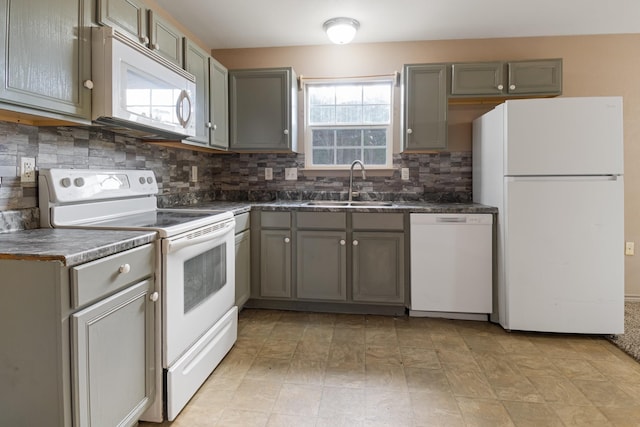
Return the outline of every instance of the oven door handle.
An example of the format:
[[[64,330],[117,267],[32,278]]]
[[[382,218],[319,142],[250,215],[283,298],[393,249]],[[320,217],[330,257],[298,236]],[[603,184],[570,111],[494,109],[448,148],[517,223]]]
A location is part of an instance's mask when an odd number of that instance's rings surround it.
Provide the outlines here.
[[[221,228],[217,231],[192,238],[188,238],[187,236],[179,238],[175,240],[166,239],[166,252],[169,253],[174,252],[183,248],[187,246],[198,244],[217,239],[226,234],[230,231],[235,228],[235,224],[233,221],[226,224]]]

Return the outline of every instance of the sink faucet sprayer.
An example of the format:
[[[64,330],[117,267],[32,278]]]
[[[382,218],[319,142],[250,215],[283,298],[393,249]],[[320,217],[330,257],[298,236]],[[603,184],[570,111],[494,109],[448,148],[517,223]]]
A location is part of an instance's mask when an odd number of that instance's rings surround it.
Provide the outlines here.
[[[351,165],[350,169],[350,173],[349,190],[348,201],[350,202],[352,201],[353,193],[353,173],[355,165],[358,164],[360,165],[362,172],[362,180],[366,179],[365,167],[361,160],[354,160]]]

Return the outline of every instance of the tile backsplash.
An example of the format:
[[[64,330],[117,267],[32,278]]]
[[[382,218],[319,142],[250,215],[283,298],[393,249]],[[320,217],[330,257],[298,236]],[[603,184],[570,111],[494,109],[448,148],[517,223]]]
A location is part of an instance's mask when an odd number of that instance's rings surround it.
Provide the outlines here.
[[[346,197],[348,180],[345,176],[325,176],[304,173],[304,154],[246,153],[208,153],[170,148],[142,142],[138,139],[91,127],[37,127],[0,121],[0,231],[11,229],[33,228],[38,226],[38,204],[37,183],[22,183],[16,173],[21,157],[35,157],[37,169],[54,167],[79,168],[151,169],[155,172],[160,189],[159,202],[161,206],[193,204],[203,201],[224,200],[253,200],[328,198]],[[443,152],[425,154],[400,154],[393,156],[394,170],[390,176],[374,176],[370,173],[363,182],[358,171],[357,188],[366,197],[373,193],[388,200],[421,200],[451,202],[471,202],[471,152]],[[298,181],[284,181],[284,168],[295,167],[299,168]],[[198,166],[198,182],[190,182],[191,166]],[[410,180],[401,180],[400,170],[403,166],[410,169]],[[265,167],[273,168],[273,180],[264,180]]]

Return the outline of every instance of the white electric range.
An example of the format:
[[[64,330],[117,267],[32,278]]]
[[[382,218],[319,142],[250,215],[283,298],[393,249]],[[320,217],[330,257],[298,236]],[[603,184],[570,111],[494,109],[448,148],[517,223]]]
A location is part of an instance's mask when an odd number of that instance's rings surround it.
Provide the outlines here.
[[[42,227],[59,228],[150,230],[156,231],[160,240],[156,281],[162,308],[157,316],[156,339],[157,344],[156,390],[161,390],[142,419],[149,421],[162,422],[164,418],[172,421],[230,349],[237,339],[237,308],[234,304],[235,284],[234,218],[232,213],[212,210],[178,209],[157,209],[158,186],[153,171],[139,170],[41,169],[39,173],[39,198]]]

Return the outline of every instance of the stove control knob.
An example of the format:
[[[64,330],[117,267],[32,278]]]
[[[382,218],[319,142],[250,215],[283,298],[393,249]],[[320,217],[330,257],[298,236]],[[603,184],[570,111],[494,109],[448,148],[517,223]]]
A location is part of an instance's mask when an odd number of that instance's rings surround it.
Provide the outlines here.
[[[65,178],[63,178],[60,183],[62,187],[67,188],[71,186],[71,179],[67,177]]]
[[[74,182],[75,186],[80,187],[84,186],[85,182],[84,178],[80,177],[79,177],[75,179],[74,178]]]
[[[153,178],[151,177],[147,177],[147,182],[148,184],[152,184],[153,182]]]
[[[159,293],[157,292],[152,292],[154,293],[150,294],[149,298],[152,302],[156,302],[159,298]]]
[[[145,182],[146,182],[144,177],[140,177],[139,180],[140,184],[145,184]]]
[[[126,263],[128,264],[124,264],[119,267],[119,272],[123,274],[129,273],[131,269],[130,264]]]

